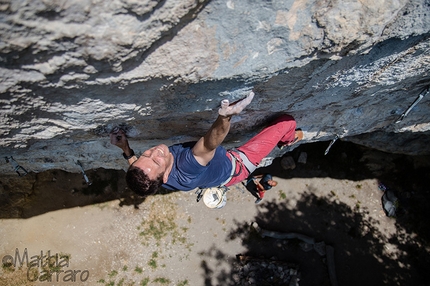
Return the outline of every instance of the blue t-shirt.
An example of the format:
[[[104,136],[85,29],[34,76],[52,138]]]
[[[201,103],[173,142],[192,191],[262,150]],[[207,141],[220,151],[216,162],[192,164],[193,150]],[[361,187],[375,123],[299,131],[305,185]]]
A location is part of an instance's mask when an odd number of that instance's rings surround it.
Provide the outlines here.
[[[165,189],[188,191],[197,187],[202,188],[216,187],[220,185],[229,178],[232,170],[232,164],[226,153],[226,149],[220,146],[217,148],[213,159],[205,166],[200,165],[196,160],[191,150],[196,142],[188,142],[190,143],[177,144],[169,147],[170,152],[173,154],[174,160],[173,167],[169,175],[168,181],[162,185]]]

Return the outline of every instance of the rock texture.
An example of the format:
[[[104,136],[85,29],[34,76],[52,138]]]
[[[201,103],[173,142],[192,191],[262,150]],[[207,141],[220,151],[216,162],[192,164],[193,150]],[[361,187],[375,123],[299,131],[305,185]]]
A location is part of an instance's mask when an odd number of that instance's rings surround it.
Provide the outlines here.
[[[335,136],[391,152],[414,154],[429,154],[430,96],[425,96],[400,123],[394,123],[430,83],[430,2],[426,0],[369,1],[305,0],[242,1],[174,0],[155,1],[147,0],[62,0],[58,1],[26,0],[0,1],[0,133],[1,156],[12,156],[29,171],[38,172],[54,168],[77,172],[76,160],[80,159],[85,168],[126,168],[118,149],[110,145],[107,136],[111,128],[119,125],[126,129],[134,149],[140,151],[160,141],[170,143],[197,138],[208,128],[215,117],[220,100],[226,98],[236,100],[254,88],[257,95],[247,111],[236,118],[225,146],[235,146],[246,140],[278,113],[285,112],[293,115],[305,133],[305,142],[332,140]],[[1,173],[13,173],[12,165],[5,163],[0,166]]]

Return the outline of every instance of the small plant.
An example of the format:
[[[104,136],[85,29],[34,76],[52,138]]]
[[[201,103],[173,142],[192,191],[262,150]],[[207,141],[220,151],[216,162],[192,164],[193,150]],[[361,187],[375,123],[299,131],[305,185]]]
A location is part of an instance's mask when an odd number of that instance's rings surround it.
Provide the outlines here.
[[[178,237],[177,240],[178,241],[183,244],[187,243],[186,242],[186,237],[180,236],[182,237]],[[173,242],[174,243],[176,240],[173,241]]]
[[[357,189],[361,189],[362,187],[362,185],[361,184],[357,184],[356,187]]]
[[[148,264],[152,269],[156,269],[158,265],[157,264],[156,258],[158,258],[158,254],[157,252],[153,252],[152,254],[152,258],[151,259],[148,263]]]
[[[180,286],[184,286],[189,285],[188,282],[188,280],[183,280],[185,281],[181,281],[176,285]]]
[[[107,275],[111,278],[117,275],[118,273],[118,271],[114,270],[113,270]]]
[[[171,281],[169,279],[162,277],[158,277],[160,278],[155,278],[153,281],[153,282],[163,284],[170,284]]]
[[[355,206],[355,208],[357,211],[361,208],[360,207],[361,202],[359,201],[358,200]]]
[[[281,190],[278,191],[279,195],[279,198],[282,199],[286,199],[287,197],[286,193]]]
[[[148,264],[152,269],[156,269],[157,268],[157,264],[156,260],[152,259],[148,262]]]
[[[143,279],[140,284],[141,286],[145,286],[149,285],[150,279],[147,277]]]
[[[136,266],[134,271],[140,274],[143,273],[143,269],[140,267]]]

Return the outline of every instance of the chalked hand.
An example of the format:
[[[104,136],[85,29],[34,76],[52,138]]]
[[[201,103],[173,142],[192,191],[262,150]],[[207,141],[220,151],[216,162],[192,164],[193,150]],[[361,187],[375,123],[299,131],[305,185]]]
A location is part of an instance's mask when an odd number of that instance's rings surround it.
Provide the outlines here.
[[[230,104],[229,100],[225,99],[221,101],[221,107],[218,112],[220,116],[226,116],[224,117],[235,115],[240,113],[244,108],[250,104],[255,94],[251,91],[247,97],[238,101],[234,102]]]
[[[125,149],[128,147],[128,140],[127,140],[125,132],[121,129],[119,128],[115,128],[110,134],[110,140],[111,144],[115,145],[124,150]]]

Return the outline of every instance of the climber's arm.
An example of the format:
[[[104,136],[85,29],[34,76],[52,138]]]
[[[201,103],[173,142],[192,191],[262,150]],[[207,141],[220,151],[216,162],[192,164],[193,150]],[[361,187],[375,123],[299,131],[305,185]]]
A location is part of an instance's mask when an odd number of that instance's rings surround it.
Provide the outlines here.
[[[230,105],[228,100],[223,100],[221,104],[221,108],[219,110],[219,115],[215,122],[204,136],[200,138],[193,148],[193,154],[196,159],[202,166],[206,166],[210,162],[214,156],[216,149],[224,140],[228,133],[230,129],[230,123],[232,115],[238,114],[251,102],[255,94],[251,91],[247,97],[240,101],[234,103]]]
[[[220,115],[208,131],[205,136],[201,137],[199,141],[195,144],[192,150],[193,154],[196,159],[202,166],[206,166],[210,162],[214,156],[217,147],[222,143],[229,131],[230,127],[231,116],[222,116]]]

